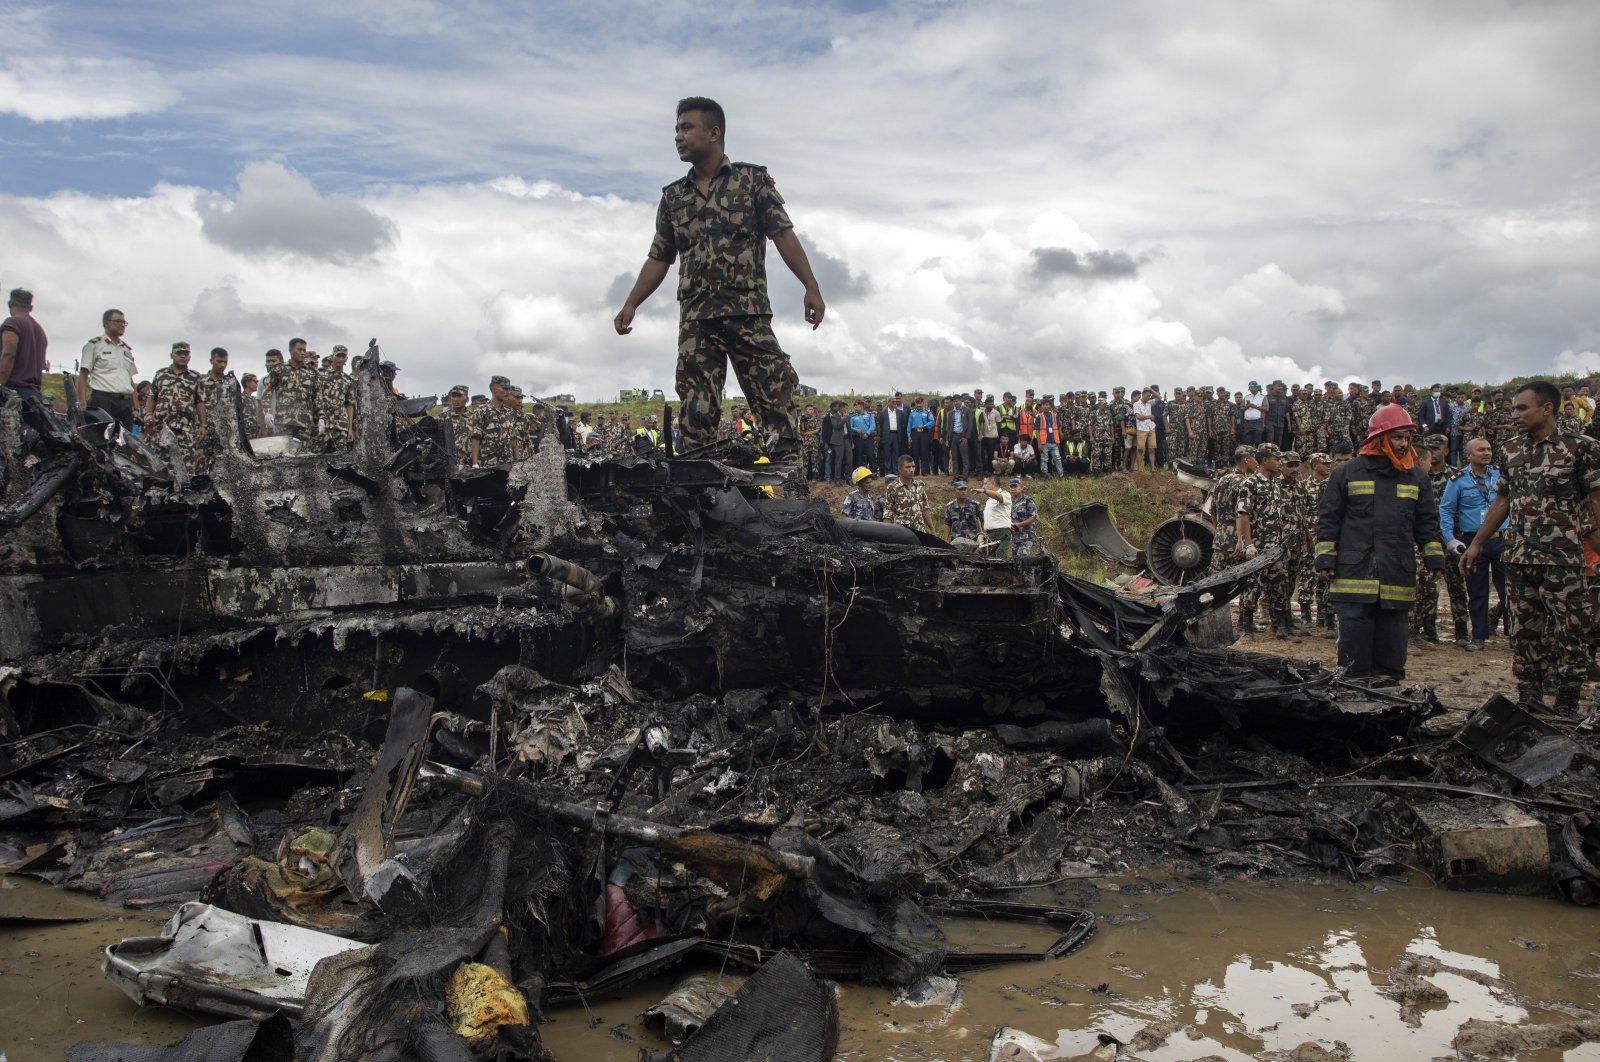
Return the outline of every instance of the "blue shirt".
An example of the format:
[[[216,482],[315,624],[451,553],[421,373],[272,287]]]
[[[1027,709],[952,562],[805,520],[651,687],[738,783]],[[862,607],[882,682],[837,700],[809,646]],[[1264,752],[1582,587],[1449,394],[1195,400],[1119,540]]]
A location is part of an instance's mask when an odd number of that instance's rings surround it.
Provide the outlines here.
[[[1492,502],[1500,475],[1499,469],[1491,464],[1481,479],[1473,473],[1470,464],[1458,475],[1447,483],[1440,501],[1440,520],[1442,536],[1447,543],[1454,538],[1467,542],[1480,528],[1487,510]],[[1510,521],[1508,517],[1497,530],[1502,532]]]
[[[877,425],[877,418],[873,412],[857,412],[850,415],[850,427],[852,432],[863,433],[870,437],[876,435]]]
[[[931,411],[924,408],[913,408],[910,412],[907,423],[910,430],[931,429],[934,423],[934,417]]]

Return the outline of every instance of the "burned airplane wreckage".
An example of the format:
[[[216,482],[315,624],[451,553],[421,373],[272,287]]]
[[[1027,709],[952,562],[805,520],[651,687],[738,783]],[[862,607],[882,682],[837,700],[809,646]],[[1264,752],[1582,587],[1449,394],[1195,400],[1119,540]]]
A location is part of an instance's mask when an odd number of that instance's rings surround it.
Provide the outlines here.
[[[219,450],[204,476],[187,477],[173,449],[144,445],[103,420],[0,398],[0,868],[140,907],[177,907],[164,933],[109,948],[104,969],[130,996],[234,1019],[196,1034],[229,1059],[274,1038],[296,1059],[544,1057],[536,1022],[544,1007],[623,986],[696,957],[759,971],[672,1058],[744,1057],[737,1045],[783,1032],[786,1058],[830,1058],[838,1027],[821,977],[912,984],[943,971],[1071,954],[1093,931],[1094,916],[1069,906],[1015,902],[1016,891],[1080,876],[1181,862],[1210,875],[1391,874],[1419,864],[1449,884],[1600,898],[1600,790],[1591,746],[1498,700],[1455,722],[1427,688],[1364,686],[1310,661],[1233,650],[1227,603],[1272,555],[1186,585],[1129,594],[1067,576],[1049,556],[1012,561],[965,553],[905,529],[840,520],[811,499],[770,497],[782,482],[733,443],[701,454],[589,460],[550,446],[513,466],[457,468],[431,399],[397,400],[375,357],[359,378],[357,439],[347,454],[257,454],[239,427],[238,392],[213,415]],[[1039,953],[972,954],[946,941],[939,919],[971,916],[1041,922],[1060,936]]]

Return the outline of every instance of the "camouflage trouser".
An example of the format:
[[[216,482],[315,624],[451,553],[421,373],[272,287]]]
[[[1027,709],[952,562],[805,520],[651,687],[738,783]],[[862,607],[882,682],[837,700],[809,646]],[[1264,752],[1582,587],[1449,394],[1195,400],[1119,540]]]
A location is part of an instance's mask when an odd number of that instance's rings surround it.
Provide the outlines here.
[[[342,426],[334,429],[324,429],[318,438],[316,448],[317,452],[325,454],[341,453],[347,451],[350,447],[345,430]]]
[[[1456,558],[1447,555],[1445,569],[1442,576],[1449,600],[1453,627],[1460,633],[1469,629],[1470,623],[1465,577],[1461,570]]]
[[[1219,436],[1213,436],[1211,440],[1211,463],[1214,468],[1221,468],[1230,467],[1234,464],[1233,453],[1236,443],[1233,434],[1224,434]]]
[[[1189,435],[1187,426],[1180,422],[1172,425],[1166,439],[1169,459],[1188,459]]]
[[[1109,436],[1103,437],[1096,435],[1093,439],[1090,466],[1091,473],[1097,475],[1108,473],[1113,467],[1113,459],[1120,463],[1121,457],[1121,445],[1120,436]]]
[[[811,479],[817,479],[821,476],[820,448],[818,443],[814,441],[804,441],[802,448],[805,474]]]
[[[1297,568],[1296,601],[1302,607],[1314,605],[1319,620],[1334,615],[1329,595],[1329,585],[1317,576],[1314,566],[1314,558],[1310,548],[1305,548],[1300,556]]]
[[[1600,622],[1600,584],[1585,578],[1580,568],[1550,565],[1510,564],[1506,566],[1516,624],[1512,636],[1513,672],[1519,684],[1531,684],[1541,689],[1579,686],[1585,680],[1595,644],[1595,631]]]
[[[1294,567],[1296,560],[1295,554],[1291,553],[1283,559],[1263,570],[1258,576],[1261,596],[1270,612],[1286,612],[1290,610],[1294,584]]]
[[[684,450],[717,442],[722,396],[730,362],[754,414],[762,426],[784,438],[796,437],[793,395],[798,383],[797,374],[772,332],[769,315],[749,315],[681,321],[675,386],[680,400],[679,422]]]
[[[1024,557],[1038,555],[1041,549],[1040,539],[1037,533],[1030,530],[1013,530],[1011,542],[1012,557]]]
[[[1236,535],[1232,528],[1219,526],[1215,533],[1213,544],[1213,550],[1208,571],[1209,575],[1219,573],[1234,564],[1233,554],[1236,540]]]
[[[1429,578],[1432,573],[1419,564],[1416,585],[1417,589],[1416,598],[1411,610],[1409,628],[1413,635],[1424,633],[1432,620],[1436,618],[1439,602],[1439,588],[1440,576]]]

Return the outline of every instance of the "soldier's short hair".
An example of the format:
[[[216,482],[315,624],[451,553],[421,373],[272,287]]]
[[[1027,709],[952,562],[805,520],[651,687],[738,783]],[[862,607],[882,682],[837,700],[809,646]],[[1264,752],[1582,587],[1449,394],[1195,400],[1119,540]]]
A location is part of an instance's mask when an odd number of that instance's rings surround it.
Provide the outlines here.
[[[304,345],[308,342],[301,337],[294,337],[289,340],[288,344],[288,348],[292,350],[297,344]]]
[[[211,349],[209,356],[214,357],[220,355],[226,359],[228,356],[228,352],[225,348],[219,347]]]
[[[697,111],[705,115],[709,124],[723,134],[723,139],[726,139],[726,123],[724,109],[712,99],[705,97],[693,96],[678,100],[676,116],[680,117],[686,112]]]
[[[1534,394],[1536,402],[1540,404],[1548,404],[1559,407],[1561,400],[1561,393],[1554,384],[1543,380],[1535,380],[1524,384],[1516,389],[1512,394],[1518,394],[1526,391]]]
[[[125,315],[121,309],[111,308],[104,311],[102,315],[102,325],[108,322],[111,316],[116,315]]]

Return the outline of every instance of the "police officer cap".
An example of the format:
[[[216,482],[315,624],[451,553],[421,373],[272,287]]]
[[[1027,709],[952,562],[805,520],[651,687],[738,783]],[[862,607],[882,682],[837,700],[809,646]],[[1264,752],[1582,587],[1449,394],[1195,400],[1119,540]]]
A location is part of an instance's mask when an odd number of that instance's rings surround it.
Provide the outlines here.
[[[1302,462],[1302,456],[1296,451],[1291,450],[1282,453],[1282,459],[1285,463],[1292,464],[1297,464]]]
[[[495,375],[491,377],[490,384],[491,387],[498,386],[506,387],[510,386],[509,378],[503,375]]]
[[[1255,457],[1257,452],[1256,447],[1249,445],[1242,444],[1237,446],[1234,451],[1234,458],[1236,461],[1244,457]]]
[[[1021,486],[1022,480],[1017,477],[1011,477],[1008,481],[1008,486],[1014,487]]]
[[[1424,438],[1423,443],[1424,447],[1431,450],[1449,445],[1449,440],[1446,436],[1439,434],[1430,434]]]
[[[968,483],[964,480],[957,480],[952,483],[952,488],[956,490],[964,490],[968,488]]]
[[[331,350],[331,355],[336,356],[342,354],[348,355],[348,349],[346,345],[340,344],[335,344]]]
[[[1268,443],[1263,443],[1258,445],[1256,452],[1257,458],[1272,457],[1283,457],[1283,452],[1276,444]]]
[[[458,395],[465,396],[469,394],[469,389],[464,385],[456,385],[451,387],[448,393],[449,398]]]

